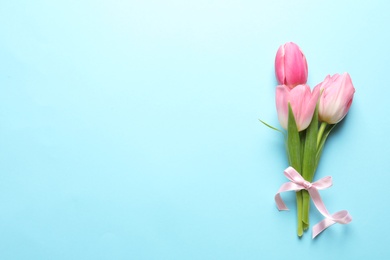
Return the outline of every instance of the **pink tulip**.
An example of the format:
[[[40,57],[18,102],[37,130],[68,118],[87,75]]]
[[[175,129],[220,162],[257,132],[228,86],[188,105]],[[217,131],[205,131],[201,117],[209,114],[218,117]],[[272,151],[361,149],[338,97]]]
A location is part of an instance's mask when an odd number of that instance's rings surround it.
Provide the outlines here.
[[[297,125],[298,131],[305,130],[309,125],[311,121],[320,93],[318,88],[314,89],[312,93],[308,85],[298,85],[292,89],[291,89],[285,85],[279,85],[276,89],[276,104],[278,116],[279,121],[283,128],[287,130],[288,122],[288,104],[290,103],[294,116]]]
[[[302,84],[306,84],[308,75],[308,68],[306,59],[299,46],[292,42],[289,42],[279,47],[275,59],[275,70],[276,76],[278,83],[282,85],[286,85],[291,88],[295,87],[297,85]]]
[[[341,74],[343,75],[336,74],[332,76],[328,75],[322,83],[318,84],[315,88],[320,90],[322,94],[321,94],[319,106],[319,118],[320,120],[329,124],[335,124],[341,121],[347,114],[352,103],[355,90],[350,77],[348,73]]]

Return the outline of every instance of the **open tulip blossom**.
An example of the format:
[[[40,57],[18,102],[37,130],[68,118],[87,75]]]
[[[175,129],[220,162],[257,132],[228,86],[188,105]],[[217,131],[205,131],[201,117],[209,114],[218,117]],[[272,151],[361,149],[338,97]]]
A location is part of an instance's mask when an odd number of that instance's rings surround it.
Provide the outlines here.
[[[299,85],[291,89],[285,85],[279,85],[276,89],[276,106],[277,108],[279,121],[283,128],[287,130],[288,120],[288,103],[291,106],[297,126],[299,132],[306,129],[309,125],[316,107],[317,102],[319,97],[319,88],[314,89],[313,94],[308,85]]]
[[[312,227],[312,234],[313,238],[335,223],[348,224],[353,219],[346,209],[332,214],[328,212],[318,191],[332,186],[332,178],[329,176],[313,182],[314,176],[327,138],[336,125],[346,116],[352,103],[355,90],[350,75],[347,73],[328,76],[312,90],[307,84],[308,69],[306,59],[298,45],[290,42],[283,45],[278,49],[275,60],[275,71],[277,80],[279,84],[276,88],[276,107],[279,121],[281,125],[287,132],[285,138],[289,167],[283,172],[290,181],[283,184],[275,195],[275,202],[279,210],[288,210],[279,193],[290,191],[296,191],[297,215],[297,233],[300,238],[309,227],[309,216],[310,198],[319,212],[326,218]],[[278,129],[265,123],[269,128]]]

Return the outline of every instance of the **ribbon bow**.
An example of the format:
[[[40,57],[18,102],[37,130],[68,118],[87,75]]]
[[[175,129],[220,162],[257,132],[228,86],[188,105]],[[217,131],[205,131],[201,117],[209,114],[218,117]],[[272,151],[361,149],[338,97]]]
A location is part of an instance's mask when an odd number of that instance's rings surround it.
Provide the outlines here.
[[[349,211],[343,210],[335,213],[331,215],[327,210],[322,200],[318,191],[324,189],[329,188],[332,184],[332,180],[331,176],[325,177],[313,183],[306,181],[294,168],[290,166],[284,171],[284,175],[290,180],[290,182],[284,183],[279,189],[275,196],[275,200],[278,208],[278,210],[288,210],[280,195],[280,193],[288,191],[298,191],[303,189],[307,190],[310,195],[312,199],[314,204],[319,211],[325,218],[314,226],[312,232],[312,237],[313,239],[323,231],[327,228],[336,223],[347,224],[352,221],[352,218],[348,212]]]

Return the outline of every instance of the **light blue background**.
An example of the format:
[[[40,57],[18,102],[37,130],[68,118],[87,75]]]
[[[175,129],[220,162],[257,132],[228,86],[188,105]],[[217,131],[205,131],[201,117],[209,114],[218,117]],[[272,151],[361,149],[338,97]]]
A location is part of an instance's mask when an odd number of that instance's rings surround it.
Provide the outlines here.
[[[0,7],[0,259],[342,259],[382,259],[390,256],[388,243],[390,182],[389,161],[389,31],[390,19],[387,1],[241,1],[151,1],[91,1],[27,1],[3,0]],[[309,85],[314,86],[328,74],[349,72],[356,88],[355,98],[349,114],[327,142],[316,178],[332,174],[335,186],[321,193],[330,212],[348,209],[354,218],[350,225],[334,225],[313,241],[308,231],[302,239],[296,237],[295,201],[293,193],[283,195],[291,211],[278,213],[272,196],[286,179],[281,172],[287,165],[282,136],[259,123],[259,118],[279,127],[274,102],[275,81],[273,63],[277,47],[287,41],[297,42],[307,56],[309,67]],[[312,208],[312,224],[323,218]]]

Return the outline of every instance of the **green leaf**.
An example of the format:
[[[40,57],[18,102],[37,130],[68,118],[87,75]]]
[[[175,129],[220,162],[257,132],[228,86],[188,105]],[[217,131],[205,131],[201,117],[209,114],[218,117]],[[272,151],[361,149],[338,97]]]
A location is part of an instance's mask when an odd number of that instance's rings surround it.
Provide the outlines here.
[[[296,123],[292,109],[290,104],[288,104],[289,113],[288,116],[288,123],[287,146],[287,152],[290,164],[293,168],[299,172],[301,171],[301,148],[300,135],[298,131]],[[297,233],[299,237],[303,235],[303,224],[302,217],[303,207],[302,209],[303,202],[302,191],[296,192],[297,212]]]
[[[258,120],[266,126],[272,129],[273,130],[277,131],[281,133],[285,136],[285,132],[277,128],[270,125],[262,120],[258,119]]]
[[[293,168],[299,172],[301,171],[301,153],[300,136],[297,127],[293,112],[290,104],[288,104],[289,111],[288,118],[288,127],[287,142],[287,146],[290,163],[290,164]]]
[[[310,124],[306,130],[306,134],[305,136],[303,157],[302,164],[302,175],[305,180],[312,182],[313,177],[316,169],[315,167],[316,161],[317,141],[318,129],[318,104],[315,110]],[[309,220],[310,198],[309,194],[306,190],[302,190],[302,195],[303,199],[302,208],[303,206],[302,213],[303,229],[306,230],[309,226]]]
[[[301,162],[301,166],[303,162],[304,161],[302,161],[304,157],[305,143],[306,131],[301,131],[300,133],[299,131],[300,137],[300,146]]]
[[[318,107],[317,105],[310,124],[306,130],[305,142],[303,156],[302,171],[302,175],[304,179],[310,182],[312,181],[314,175],[315,169],[316,156],[317,148],[318,123]]]

